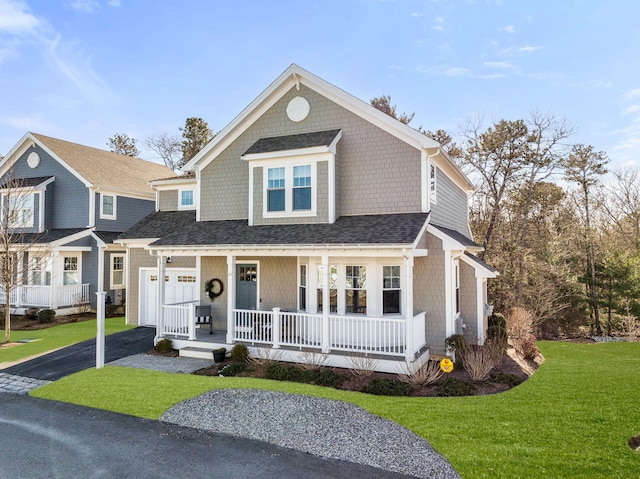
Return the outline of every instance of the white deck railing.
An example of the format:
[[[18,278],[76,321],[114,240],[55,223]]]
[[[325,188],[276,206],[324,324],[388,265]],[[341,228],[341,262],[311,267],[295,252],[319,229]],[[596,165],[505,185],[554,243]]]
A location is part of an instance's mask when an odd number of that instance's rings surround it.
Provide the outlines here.
[[[89,303],[89,284],[80,284],[76,285],[52,286],[28,285],[21,285],[17,286],[11,290],[10,302],[13,307],[30,307],[53,308],[52,295],[52,287],[55,291],[57,302],[57,307],[65,307]],[[5,295],[4,288],[0,286],[0,304],[5,304]]]
[[[271,311],[234,310],[234,328],[232,336],[234,341],[242,341],[254,344],[269,344],[274,347],[287,346],[303,348],[319,349],[325,352],[333,351],[361,352],[393,356],[405,356],[407,344],[407,322],[405,318],[395,318],[330,315],[328,327],[323,324],[323,315],[305,313],[281,312],[278,307]],[[425,344],[425,313],[419,313],[412,318],[412,353],[420,350]]]
[[[161,318],[157,326],[159,336],[169,335],[178,337],[179,336],[185,337],[190,340],[196,340],[195,319],[195,308],[199,301],[193,301],[183,302],[174,304],[162,305],[162,313]]]

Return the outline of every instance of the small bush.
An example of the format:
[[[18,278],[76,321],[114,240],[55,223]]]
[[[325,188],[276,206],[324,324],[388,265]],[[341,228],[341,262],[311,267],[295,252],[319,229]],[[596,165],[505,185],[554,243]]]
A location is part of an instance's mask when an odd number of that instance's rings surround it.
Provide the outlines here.
[[[462,335],[458,334],[455,334],[450,336],[445,339],[445,345],[448,350],[455,353],[456,363],[456,367],[461,368],[464,366],[464,360],[463,358],[465,351],[469,349],[469,344],[466,338]]]
[[[302,382],[306,382],[302,380],[304,372],[298,368],[294,366],[285,366],[275,363],[268,366],[265,372],[265,378],[270,379],[283,381]]]
[[[24,319],[34,321],[38,320],[38,315],[39,309],[35,307],[30,307],[25,310],[24,315]]]
[[[115,316],[119,306],[115,304],[106,304],[105,307],[105,317],[110,318]]]
[[[512,340],[516,353],[526,360],[534,360],[539,353],[536,343],[535,337],[532,335],[528,335],[523,338],[515,338]]]
[[[247,364],[244,362],[233,362],[223,366],[218,369],[219,376],[229,377],[238,375],[240,373],[247,370]]]
[[[172,351],[173,349],[173,345],[171,339],[165,338],[158,341],[154,348],[156,352],[163,353],[168,353]]]
[[[443,397],[466,396],[472,395],[476,387],[471,383],[466,381],[451,377],[445,379],[442,383],[438,385],[437,390],[437,395]]]
[[[523,379],[513,374],[509,373],[498,373],[500,374],[491,375],[489,379],[495,383],[505,384],[510,387],[514,387],[522,383]]]
[[[317,370],[310,371],[309,377],[313,377],[313,384],[320,386],[338,388],[342,385],[346,378],[342,375],[337,373],[331,369],[321,369]]]
[[[393,396],[410,396],[413,391],[413,387],[409,384],[396,379],[388,379],[372,379],[362,390],[363,393],[378,395]]]
[[[55,320],[56,312],[53,310],[49,309],[45,309],[38,312],[37,317],[39,323],[43,324],[47,323],[51,323]]]
[[[243,344],[236,344],[231,351],[231,358],[233,362],[238,363],[246,363],[249,357],[249,352],[247,346]]]
[[[502,346],[498,341],[487,339],[483,346],[476,345],[468,346],[461,355],[464,369],[468,372],[473,381],[481,381],[487,378],[490,372],[501,360],[504,354],[504,350]]]
[[[438,361],[429,360],[419,368],[415,368],[415,365],[405,362],[403,366],[403,373],[398,375],[398,379],[403,382],[408,383],[414,386],[421,386],[430,384],[436,381],[444,374],[441,369]]]
[[[488,319],[487,338],[501,345],[503,349],[503,352],[507,350],[508,334],[505,316],[500,313],[493,313]]]

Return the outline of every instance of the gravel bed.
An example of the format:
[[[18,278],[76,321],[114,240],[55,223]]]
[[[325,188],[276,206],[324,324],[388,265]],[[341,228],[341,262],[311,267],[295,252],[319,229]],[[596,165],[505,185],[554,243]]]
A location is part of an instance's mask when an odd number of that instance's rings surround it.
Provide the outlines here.
[[[194,428],[258,440],[324,457],[349,461],[421,478],[446,479],[460,478],[452,466],[423,439],[397,424],[374,415],[352,404],[315,397],[270,391],[243,389],[224,389],[212,391],[173,406],[161,417],[161,421]]]

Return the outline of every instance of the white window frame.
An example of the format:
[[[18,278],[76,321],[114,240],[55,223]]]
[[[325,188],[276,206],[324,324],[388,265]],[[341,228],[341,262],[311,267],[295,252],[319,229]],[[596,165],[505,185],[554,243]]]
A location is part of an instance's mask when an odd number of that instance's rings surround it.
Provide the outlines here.
[[[123,252],[123,254],[112,254],[110,260],[110,281],[111,289],[122,289],[126,287],[126,256]],[[117,271],[122,271],[122,283],[120,284],[115,283],[114,278],[114,273]],[[114,263],[116,258],[122,258],[122,269],[116,271]]]
[[[15,190],[11,193],[2,195],[3,214],[7,211],[15,219],[9,218],[9,228],[29,228],[34,227],[35,213],[35,191]],[[30,205],[28,209],[24,207],[27,201]],[[5,202],[10,202],[6,209],[4,206]],[[11,206],[11,201],[16,201],[16,205]],[[28,215],[25,220],[25,214],[28,210]]]
[[[108,220],[116,220],[117,214],[117,195],[109,193],[100,193],[100,218]],[[113,210],[112,214],[108,214],[104,212],[104,197],[113,197]]]
[[[182,188],[178,190],[178,209],[183,210],[191,210],[196,209],[196,199],[195,188]],[[192,196],[192,204],[183,204],[183,193],[187,192],[191,192]]]
[[[298,264],[298,311],[308,311],[309,306],[308,293],[308,277],[309,269],[307,264]],[[304,306],[301,300],[304,295]]]
[[[317,216],[317,162],[309,160],[291,161],[265,164],[263,167],[263,217],[268,218],[301,217]],[[311,173],[311,209],[303,210],[293,210],[293,203],[294,181],[294,167],[310,166]],[[269,189],[268,178],[268,170],[278,168],[284,168],[284,177],[285,207],[284,211],[268,211],[268,193]]]
[[[62,285],[80,285],[82,280],[81,275],[81,255],[75,255],[69,254],[61,257],[62,267]],[[75,259],[76,269],[74,270],[73,269],[67,270],[66,267],[66,258]],[[77,277],[75,283],[66,283],[67,273],[74,272]]]
[[[384,315],[388,315],[399,314],[402,310],[402,301],[403,297],[402,286],[402,275],[401,271],[402,267],[398,264],[382,264],[382,289],[381,287],[382,295],[382,310]],[[384,313],[384,291],[399,291],[398,312],[390,313]],[[398,279],[398,286],[394,288],[393,284],[386,288],[384,282],[385,278],[384,269],[386,268],[398,268],[398,276],[393,275],[389,277],[392,279]]]

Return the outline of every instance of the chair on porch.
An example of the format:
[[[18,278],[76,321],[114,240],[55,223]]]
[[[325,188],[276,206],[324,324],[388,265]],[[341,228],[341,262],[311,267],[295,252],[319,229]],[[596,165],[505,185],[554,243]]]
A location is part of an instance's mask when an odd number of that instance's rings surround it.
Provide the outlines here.
[[[213,334],[213,323],[211,313],[211,305],[197,305],[195,308],[196,324],[209,324],[210,328],[209,334]]]

